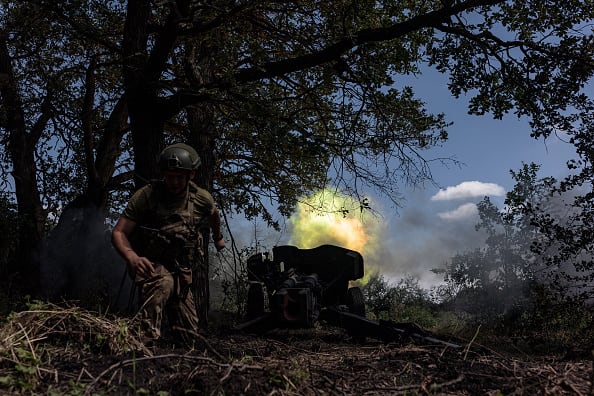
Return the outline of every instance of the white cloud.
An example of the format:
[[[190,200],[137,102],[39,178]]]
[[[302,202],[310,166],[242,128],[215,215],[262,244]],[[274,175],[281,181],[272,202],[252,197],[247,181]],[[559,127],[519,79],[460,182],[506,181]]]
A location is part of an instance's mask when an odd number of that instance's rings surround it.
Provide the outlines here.
[[[487,195],[494,196],[503,196],[505,193],[505,189],[500,185],[493,183],[485,183],[477,181],[466,181],[454,186],[447,187],[446,189],[440,189],[438,193],[431,197],[431,201],[440,201],[478,197],[482,197]]]
[[[479,213],[477,207],[474,203],[466,203],[451,211],[437,213],[439,217],[444,220],[457,220],[467,218],[475,215]]]

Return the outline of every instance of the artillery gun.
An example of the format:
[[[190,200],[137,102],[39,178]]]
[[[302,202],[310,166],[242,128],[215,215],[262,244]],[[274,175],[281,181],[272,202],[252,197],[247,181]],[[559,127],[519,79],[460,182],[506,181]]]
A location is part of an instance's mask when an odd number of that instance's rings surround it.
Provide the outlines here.
[[[351,282],[361,279],[364,274],[364,263],[362,255],[358,252],[334,245],[323,245],[310,249],[301,249],[295,246],[286,245],[275,247],[269,252],[252,255],[247,262],[249,286],[247,300],[247,322],[236,326],[238,330],[260,333],[279,327],[312,327],[317,321],[322,320],[345,329],[357,342],[369,337],[387,342],[411,340],[418,342],[442,344],[457,348],[461,346],[434,337],[428,332],[413,323],[399,323],[383,320],[376,321],[366,318],[364,295],[359,287],[351,286]]]

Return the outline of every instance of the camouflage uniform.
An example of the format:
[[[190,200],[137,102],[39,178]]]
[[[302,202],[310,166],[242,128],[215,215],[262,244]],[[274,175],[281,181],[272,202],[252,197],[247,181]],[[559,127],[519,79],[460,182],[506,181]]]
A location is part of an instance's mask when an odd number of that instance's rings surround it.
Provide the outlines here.
[[[140,289],[141,300],[140,313],[149,339],[158,339],[161,334],[162,316],[166,313],[174,334],[189,343],[198,329],[198,318],[191,288],[192,280],[192,271],[204,264],[204,252],[200,230],[207,222],[209,216],[213,214],[215,207],[211,194],[190,181],[187,193],[182,197],[174,196],[168,192],[163,182],[159,181],[143,187],[133,195],[122,215],[136,223],[136,227],[130,238],[130,242],[139,255],[146,257],[154,263],[155,271],[150,278],[136,276],[135,280]]]

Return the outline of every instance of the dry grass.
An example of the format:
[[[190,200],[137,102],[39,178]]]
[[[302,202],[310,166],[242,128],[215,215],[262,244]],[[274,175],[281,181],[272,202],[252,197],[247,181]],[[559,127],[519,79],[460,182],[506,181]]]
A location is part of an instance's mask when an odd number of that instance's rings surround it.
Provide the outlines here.
[[[14,355],[14,351],[24,348],[30,350],[33,355],[37,345],[51,343],[73,348],[86,348],[97,349],[109,354],[117,354],[134,350],[146,353],[150,352],[141,342],[139,327],[132,319],[101,316],[96,313],[87,311],[75,306],[62,307],[52,304],[39,303],[30,306],[29,310],[11,314],[0,330],[0,341],[2,346],[10,355]]]
[[[590,395],[591,361],[585,358],[568,359],[504,355],[478,347],[469,341],[464,348],[454,349],[439,345],[387,344],[371,341],[355,345],[341,329],[319,326],[313,329],[283,330],[260,337],[239,334],[199,337],[199,348],[187,350],[168,345],[147,349],[142,343],[137,323],[130,319],[101,316],[73,306],[63,307],[47,304],[38,304],[25,311],[13,314],[5,320],[0,330],[0,394],[88,395],[121,394],[188,395],[214,394],[279,395],[395,395],[400,394],[485,395]]]

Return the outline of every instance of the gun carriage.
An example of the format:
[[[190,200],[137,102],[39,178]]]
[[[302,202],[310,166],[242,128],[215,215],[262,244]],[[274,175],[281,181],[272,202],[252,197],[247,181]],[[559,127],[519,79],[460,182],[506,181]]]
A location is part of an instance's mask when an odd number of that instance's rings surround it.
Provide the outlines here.
[[[364,263],[362,255],[355,251],[332,245],[323,245],[310,249],[301,249],[295,246],[286,245],[275,247],[269,252],[252,255],[247,262],[249,284],[247,302],[247,321],[236,328],[240,330],[261,332],[280,327],[312,327],[317,321],[322,320],[339,327],[345,328],[354,340],[361,341],[368,337],[378,339],[385,342],[409,340],[427,343],[437,343],[458,348],[459,345],[435,338],[428,332],[413,323],[399,323],[383,320],[371,320],[366,317],[364,296],[360,288],[350,284],[364,276]]]

